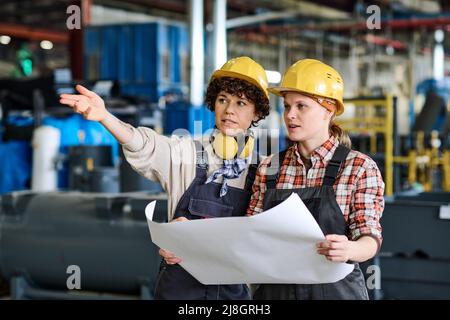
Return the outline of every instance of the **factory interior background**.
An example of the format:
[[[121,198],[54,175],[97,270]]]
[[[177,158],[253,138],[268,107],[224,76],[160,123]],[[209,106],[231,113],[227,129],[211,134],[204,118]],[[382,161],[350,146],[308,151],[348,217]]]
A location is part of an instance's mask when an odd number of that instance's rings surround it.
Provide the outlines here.
[[[110,112],[124,122],[152,128],[158,133],[169,136],[181,129],[194,135],[214,126],[214,115],[204,105],[204,91],[211,73],[232,57],[249,56],[266,68],[270,86],[279,84],[284,70],[294,62],[304,58],[318,59],[334,67],[343,76],[345,113],[336,120],[350,135],[354,149],[370,155],[381,170],[385,184],[385,208],[382,219],[383,243],[379,253],[361,267],[367,279],[377,270],[376,286],[368,289],[371,300],[413,299],[450,299],[450,248],[448,242],[450,220],[450,2],[443,0],[336,0],[332,1],[256,0],[132,0],[128,1],[110,0],[2,0],[0,10],[0,299],[152,299],[160,262],[159,250],[150,239],[143,208],[152,200],[158,200],[154,220],[167,222],[167,196],[161,186],[138,175],[125,160],[120,145],[99,123],[87,120],[59,102],[60,93],[74,93],[75,84],[82,84],[102,97]],[[257,126],[266,155],[285,149],[288,144],[281,97],[271,96],[271,114]],[[70,290],[67,285],[73,264],[82,270],[82,290]]]

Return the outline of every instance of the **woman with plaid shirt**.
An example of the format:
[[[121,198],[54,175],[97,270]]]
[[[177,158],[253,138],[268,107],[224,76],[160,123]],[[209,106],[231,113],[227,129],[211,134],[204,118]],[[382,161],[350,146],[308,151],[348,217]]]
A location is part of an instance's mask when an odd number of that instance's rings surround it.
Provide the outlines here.
[[[373,257],[378,251],[382,241],[380,220],[384,206],[384,184],[379,170],[375,162],[366,155],[350,149],[351,143],[349,138],[338,125],[333,122],[335,116],[343,113],[343,81],[338,72],[331,67],[317,60],[305,59],[295,63],[287,70],[279,87],[270,88],[269,91],[284,98],[284,118],[289,138],[294,143],[290,148],[264,160],[258,170],[247,214],[253,215],[274,207],[295,192],[299,195],[318,223],[326,237],[324,241],[317,243],[317,252],[330,261],[354,263],[356,267],[347,277],[335,283],[315,284],[261,284],[254,294],[254,299],[368,299],[364,278],[357,262],[363,262]]]

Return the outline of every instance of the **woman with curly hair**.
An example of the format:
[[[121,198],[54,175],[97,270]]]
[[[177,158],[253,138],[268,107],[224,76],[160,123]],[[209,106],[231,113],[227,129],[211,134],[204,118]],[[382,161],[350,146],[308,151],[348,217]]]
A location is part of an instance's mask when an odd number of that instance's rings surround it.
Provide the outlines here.
[[[215,113],[215,129],[206,145],[189,137],[168,137],[160,135],[151,129],[142,127],[136,128],[119,120],[106,110],[103,100],[98,95],[81,86],[77,86],[79,95],[61,94],[61,103],[69,106],[89,120],[98,121],[121,143],[127,160],[138,173],[151,180],[159,182],[168,195],[168,220],[173,221],[234,216],[244,216],[250,199],[252,186],[257,166],[257,156],[253,151],[253,138],[250,128],[269,113],[268,83],[265,71],[259,64],[247,57],[240,57],[230,60],[212,74],[207,90],[205,102],[209,109]],[[160,253],[164,259],[161,266],[155,289],[155,299],[190,299],[194,300],[243,299],[250,299],[249,288],[244,284],[222,285],[203,285],[180,266],[181,259],[161,248]]]

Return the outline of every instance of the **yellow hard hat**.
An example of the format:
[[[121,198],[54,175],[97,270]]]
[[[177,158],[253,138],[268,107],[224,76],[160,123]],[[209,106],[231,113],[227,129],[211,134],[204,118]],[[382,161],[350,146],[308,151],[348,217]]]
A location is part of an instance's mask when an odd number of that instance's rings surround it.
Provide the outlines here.
[[[312,59],[302,59],[290,66],[285,73],[279,87],[272,87],[267,90],[281,97],[283,92],[292,91],[303,93],[326,98],[333,99],[337,102],[336,115],[341,115],[344,111],[343,96],[344,86],[342,78],[336,70],[330,66],[318,60]]]
[[[222,77],[229,77],[241,79],[246,81],[256,86],[264,92],[265,96],[269,99],[269,95],[267,90],[268,86],[268,82],[265,70],[262,66],[250,58],[245,56],[241,57],[234,58],[228,61],[219,69],[214,72],[211,77],[210,81]]]

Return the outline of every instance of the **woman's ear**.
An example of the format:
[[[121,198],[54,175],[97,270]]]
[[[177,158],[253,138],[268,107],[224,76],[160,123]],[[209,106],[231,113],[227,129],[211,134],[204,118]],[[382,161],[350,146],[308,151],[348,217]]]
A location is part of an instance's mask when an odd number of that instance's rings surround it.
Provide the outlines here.
[[[324,118],[322,119],[331,121],[332,118],[334,114],[335,113],[325,108],[323,108],[324,110]]]

